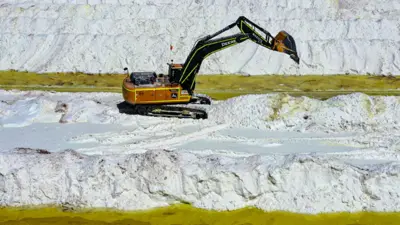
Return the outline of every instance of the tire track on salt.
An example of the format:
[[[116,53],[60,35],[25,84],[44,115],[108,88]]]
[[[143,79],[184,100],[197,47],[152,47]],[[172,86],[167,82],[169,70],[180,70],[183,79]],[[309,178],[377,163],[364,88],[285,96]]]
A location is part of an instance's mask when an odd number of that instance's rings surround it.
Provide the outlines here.
[[[171,135],[165,136],[161,138],[154,138],[154,142],[151,137],[145,137],[137,142],[133,144],[120,144],[104,146],[100,146],[92,148],[86,148],[78,149],[77,151],[87,154],[123,154],[142,153],[149,150],[156,150],[165,149],[174,150],[174,147],[178,145],[187,143],[187,142],[196,140],[204,138],[208,135],[220,130],[227,128],[230,124],[224,124],[220,125],[212,125],[198,131],[187,134],[176,136]],[[167,128],[159,131],[163,132],[167,130],[172,127],[165,127]]]

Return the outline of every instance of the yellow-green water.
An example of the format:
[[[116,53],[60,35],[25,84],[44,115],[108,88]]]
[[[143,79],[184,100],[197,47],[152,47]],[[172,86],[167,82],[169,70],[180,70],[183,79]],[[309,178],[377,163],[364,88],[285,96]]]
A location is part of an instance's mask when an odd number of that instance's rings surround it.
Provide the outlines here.
[[[146,211],[136,212],[130,212],[98,210],[65,211],[60,208],[6,208],[0,209],[0,224],[7,224],[11,225],[22,224],[26,225],[30,224],[35,225],[60,225],[83,224],[87,225],[91,224],[96,225],[108,224],[121,225],[152,225],[156,224],[165,225],[243,225],[294,225],[298,224],[307,225],[314,225],[318,224],[331,225],[389,225],[400,224],[400,213],[375,213],[371,212],[349,213],[304,214],[300,214],[285,212],[266,212],[252,208],[248,208],[232,211],[217,212],[198,209],[185,205],[178,205]]]
[[[223,100],[241,95],[282,92],[287,93],[293,96],[306,96],[314,98],[324,99],[342,94],[348,94],[354,92],[361,92],[371,95],[400,95],[400,77],[391,77],[360,75],[312,75],[294,76],[272,75],[252,76],[248,77],[236,75],[227,75],[199,75],[196,79],[196,91],[200,93],[204,93],[217,100]],[[31,72],[13,71],[0,71],[0,89],[40,90],[49,91],[47,90],[74,92],[113,92],[120,93],[123,79],[127,75],[121,74],[96,74],[74,73],[48,73],[40,74]]]

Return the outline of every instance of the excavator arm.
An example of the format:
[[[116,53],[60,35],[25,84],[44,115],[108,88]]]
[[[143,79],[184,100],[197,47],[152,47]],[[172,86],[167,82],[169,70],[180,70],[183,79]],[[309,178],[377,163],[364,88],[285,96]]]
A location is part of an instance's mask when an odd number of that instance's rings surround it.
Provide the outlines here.
[[[203,60],[212,54],[227,48],[231,47],[247,40],[250,40],[268,49],[288,54],[298,64],[299,60],[294,39],[284,31],[279,32],[277,36],[273,37],[270,33],[243,16],[241,16],[233,23],[219,31],[211,35],[208,35],[198,40],[192,49],[183,65],[180,73],[176,73],[169,79],[172,82],[181,84],[182,88],[192,94],[195,86],[195,79]],[[239,28],[241,32],[236,34],[215,39],[212,39],[224,32],[236,26]]]

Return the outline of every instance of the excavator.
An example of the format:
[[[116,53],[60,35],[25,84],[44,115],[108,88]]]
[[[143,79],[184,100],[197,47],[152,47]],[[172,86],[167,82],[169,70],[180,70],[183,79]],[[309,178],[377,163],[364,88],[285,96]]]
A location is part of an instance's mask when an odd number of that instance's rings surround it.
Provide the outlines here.
[[[186,59],[184,63],[167,63],[168,67],[168,74],[158,74],[155,72],[134,72],[130,73],[128,68],[125,67],[126,75],[122,83],[122,93],[125,101],[120,104],[119,107],[121,113],[135,114],[149,116],[175,117],[180,118],[207,119],[208,117],[206,110],[194,107],[187,107],[188,104],[196,104],[207,105],[211,104],[211,100],[208,96],[194,93],[196,82],[196,78],[203,60],[212,54],[236,45],[245,41],[250,40],[268,49],[289,55],[292,60],[299,64],[299,59],[294,38],[285,31],[281,31],[274,37],[267,31],[245,17],[241,15],[236,21],[217,32],[213,34],[205,36],[197,40]],[[232,35],[216,38],[215,37],[236,26],[239,28],[240,32]]]

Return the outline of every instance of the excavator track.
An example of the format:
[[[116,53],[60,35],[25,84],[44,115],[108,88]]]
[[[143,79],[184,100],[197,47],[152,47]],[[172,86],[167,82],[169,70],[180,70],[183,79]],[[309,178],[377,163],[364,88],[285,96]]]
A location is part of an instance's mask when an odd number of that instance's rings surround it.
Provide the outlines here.
[[[161,107],[157,107],[148,113],[149,116],[170,117],[181,118],[202,119],[206,119],[208,118],[208,114],[205,110],[186,107],[170,106],[165,106],[165,105]]]
[[[206,111],[201,109],[192,108],[188,107],[172,105],[133,105],[126,102],[122,102],[118,104],[119,112],[132,115],[138,115],[158,117],[171,117],[180,118],[203,119],[207,119],[208,115]]]
[[[169,117],[180,118],[201,119],[207,119],[208,117],[207,111],[198,107],[193,107],[196,105],[211,105],[211,100],[208,96],[202,95],[195,95],[192,102],[184,106],[182,105],[134,105],[127,102],[122,102],[117,105],[120,113],[135,115],[151,116],[156,117]]]

